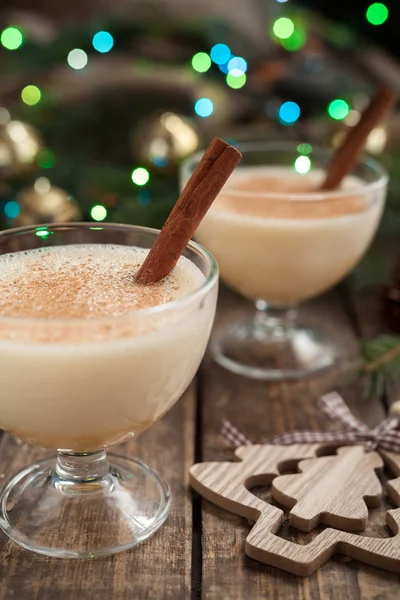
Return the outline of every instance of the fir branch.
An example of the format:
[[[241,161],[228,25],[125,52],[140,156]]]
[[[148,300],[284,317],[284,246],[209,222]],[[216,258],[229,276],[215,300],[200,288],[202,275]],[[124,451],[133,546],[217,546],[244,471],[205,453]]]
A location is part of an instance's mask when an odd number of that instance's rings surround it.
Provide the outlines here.
[[[361,350],[361,356],[363,360],[363,370],[365,377],[365,386],[364,391],[365,395],[369,396],[373,395],[379,397],[385,394],[388,385],[400,381],[400,336],[392,335],[383,335],[363,343]]]

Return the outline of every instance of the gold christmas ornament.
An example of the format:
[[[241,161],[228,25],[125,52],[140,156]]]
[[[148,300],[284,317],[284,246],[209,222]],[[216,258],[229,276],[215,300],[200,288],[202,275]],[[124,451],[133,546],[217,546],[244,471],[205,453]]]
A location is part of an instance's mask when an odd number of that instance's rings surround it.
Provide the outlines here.
[[[171,112],[165,112],[163,113],[158,113],[144,120],[139,128],[132,137],[132,150],[135,158],[143,164],[164,167],[175,165],[182,160],[198,149],[200,145],[201,139],[200,133],[195,124],[192,120],[179,114]]]
[[[0,174],[7,176],[19,175],[32,170],[36,168],[36,160],[39,153],[43,147],[43,143],[37,130],[30,125],[21,121],[7,120],[0,119]]]
[[[15,220],[15,224],[19,226],[24,226],[47,223],[54,223],[75,221],[81,219],[81,213],[78,205],[65,190],[52,185],[48,179],[43,176],[37,179],[32,187],[22,190],[16,199],[20,207],[20,214]]]

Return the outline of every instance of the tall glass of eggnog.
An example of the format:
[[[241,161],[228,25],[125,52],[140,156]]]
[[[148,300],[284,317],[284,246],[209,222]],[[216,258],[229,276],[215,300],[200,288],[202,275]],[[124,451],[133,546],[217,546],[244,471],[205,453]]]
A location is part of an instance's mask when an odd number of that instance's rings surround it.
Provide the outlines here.
[[[184,392],[194,375],[205,351],[213,321],[217,296],[218,268],[210,253],[194,243],[190,243],[174,269],[164,280],[148,287],[135,284],[135,276],[159,232],[141,227],[106,224],[97,225],[81,223],[16,229],[0,232],[0,378],[1,382],[0,427],[27,441],[58,451],[58,456],[37,463],[14,476],[3,488],[0,497],[0,528],[22,547],[50,556],[76,558],[111,554],[134,546],[153,534],[165,520],[170,509],[171,495],[168,485],[151,469],[140,461],[106,455],[106,448],[138,434],[163,416]]]
[[[217,259],[222,279],[232,288],[256,304],[256,313],[251,321],[232,323],[213,337],[211,344],[212,355],[218,363],[236,373],[259,379],[271,380],[302,377],[330,366],[340,354],[340,349],[321,332],[296,323],[296,308],[298,304],[321,294],[336,284],[353,269],[370,245],[378,226],[384,206],[388,176],[376,162],[367,158],[360,161],[352,174],[345,179],[339,189],[327,192],[318,191],[330,156],[328,151],[312,148],[309,144],[275,143],[237,144],[244,157],[197,230],[196,239],[211,251]],[[195,155],[182,166],[181,181],[183,186],[200,158]]]

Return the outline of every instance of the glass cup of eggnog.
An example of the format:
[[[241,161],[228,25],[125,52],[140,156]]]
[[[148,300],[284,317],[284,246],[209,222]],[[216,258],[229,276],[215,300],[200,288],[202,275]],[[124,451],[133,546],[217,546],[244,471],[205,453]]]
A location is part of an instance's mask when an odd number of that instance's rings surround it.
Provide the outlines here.
[[[380,165],[368,158],[363,159],[337,190],[320,192],[318,188],[322,183],[331,152],[296,143],[262,143],[237,144],[243,158],[212,206],[196,232],[196,239],[213,253],[217,260],[222,278],[231,288],[255,303],[255,317],[248,321],[232,323],[212,338],[211,351],[215,360],[230,371],[258,379],[272,380],[302,377],[332,365],[340,353],[340,348],[323,333],[296,323],[296,308],[300,303],[321,294],[336,284],[350,272],[367,250],[376,231],[384,208],[388,177]],[[185,184],[200,157],[196,155],[185,162],[181,172],[181,185]],[[307,155],[300,154],[298,149],[306,149]]]
[[[106,455],[106,448],[138,434],[163,416],[180,397],[195,374],[205,351],[214,318],[218,281],[218,268],[211,254],[195,243],[190,243],[174,269],[163,281],[149,286],[136,285],[134,277],[158,235],[158,231],[136,226],[78,223],[24,228],[0,232],[0,376],[1,382],[0,427],[27,441],[58,452],[57,457],[38,462],[14,476],[3,488],[1,494],[0,528],[22,547],[50,556],[76,558],[111,554],[134,546],[150,536],[163,524],[170,510],[171,494],[168,485],[150,468],[140,461]]]

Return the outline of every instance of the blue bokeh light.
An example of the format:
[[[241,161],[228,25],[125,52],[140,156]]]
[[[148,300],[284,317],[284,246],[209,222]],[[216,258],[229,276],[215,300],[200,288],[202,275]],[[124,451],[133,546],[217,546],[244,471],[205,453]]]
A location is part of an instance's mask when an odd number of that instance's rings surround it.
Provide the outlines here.
[[[20,207],[18,203],[14,201],[10,201],[5,204],[4,210],[6,217],[11,218],[15,218],[19,216],[20,212]]]
[[[211,48],[210,56],[213,62],[219,65],[221,65],[228,62],[231,57],[231,52],[229,48],[226,44],[216,44]]]
[[[168,160],[166,157],[156,157],[156,156],[152,158],[152,161],[155,166],[159,168],[163,168],[167,166],[169,161]]]
[[[228,62],[228,71],[232,74],[237,76],[241,74],[246,73],[247,69],[247,63],[245,59],[241,57],[237,56],[237,57],[230,58],[232,59]]]
[[[223,73],[226,74],[230,73],[229,72],[228,66],[229,62],[230,61],[226,61],[228,62],[218,65],[219,70]]]
[[[139,205],[145,206],[149,205],[151,203],[152,199],[151,193],[147,190],[140,190],[137,195],[137,201]]]
[[[103,31],[99,31],[93,36],[92,43],[95,50],[101,53],[107,53],[112,49],[114,45],[114,41],[113,37],[109,32]]]
[[[204,118],[209,116],[213,113],[214,109],[214,105],[212,101],[208,98],[200,98],[200,99],[196,101],[194,108],[195,111],[197,115]]]
[[[278,117],[281,123],[285,125],[291,125],[295,123],[299,119],[300,115],[300,108],[297,103],[292,101],[288,101],[281,105],[278,112]]]

